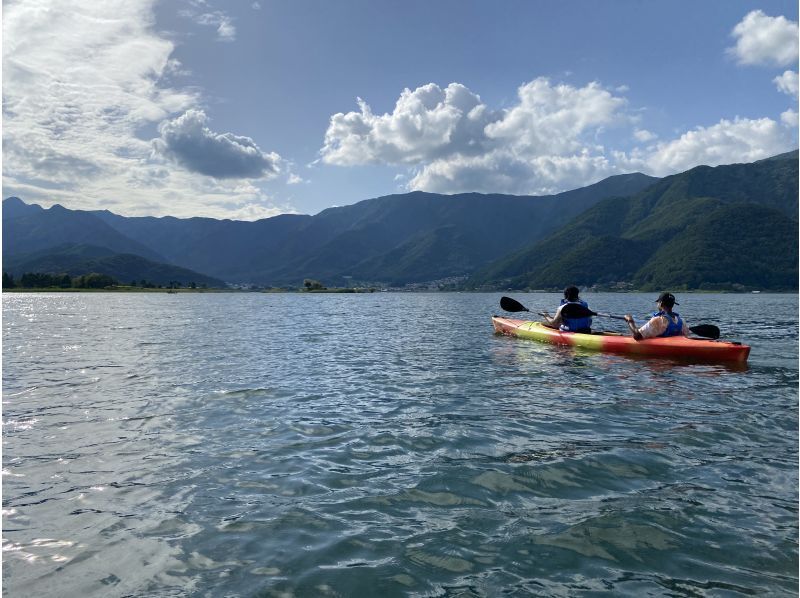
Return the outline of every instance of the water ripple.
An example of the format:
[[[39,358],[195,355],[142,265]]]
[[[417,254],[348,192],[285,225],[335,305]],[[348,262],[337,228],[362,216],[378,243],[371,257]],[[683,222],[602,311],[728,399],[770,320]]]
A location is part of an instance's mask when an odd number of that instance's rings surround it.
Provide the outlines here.
[[[10,595],[65,596],[340,596],[649,595],[796,595],[798,586],[797,296],[760,294],[757,300],[745,295],[685,295],[680,300],[693,322],[711,321],[754,347],[745,368],[632,359],[547,346],[492,335],[488,316],[497,310],[498,294],[377,294],[369,295],[159,295],[19,294],[3,296],[3,515],[4,585]],[[589,295],[592,305],[610,312],[646,311],[650,295]],[[531,308],[552,308],[557,296],[531,293],[523,301]]]

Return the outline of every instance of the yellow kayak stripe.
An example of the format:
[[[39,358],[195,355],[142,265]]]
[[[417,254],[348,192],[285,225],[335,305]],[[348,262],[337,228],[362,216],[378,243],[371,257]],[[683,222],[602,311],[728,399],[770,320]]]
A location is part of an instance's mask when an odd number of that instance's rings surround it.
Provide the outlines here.
[[[516,335],[520,338],[545,342],[585,348],[595,350],[603,350],[603,345],[604,337],[600,335],[565,333],[547,327],[538,322],[531,321],[523,324],[516,328]]]
[[[589,350],[612,352],[658,357],[696,358],[704,360],[746,362],[751,347],[735,343],[680,337],[658,338],[636,341],[632,337],[615,334],[588,334],[563,332],[544,326],[541,322],[515,320],[496,317],[492,319],[497,331],[524,339],[581,348]]]

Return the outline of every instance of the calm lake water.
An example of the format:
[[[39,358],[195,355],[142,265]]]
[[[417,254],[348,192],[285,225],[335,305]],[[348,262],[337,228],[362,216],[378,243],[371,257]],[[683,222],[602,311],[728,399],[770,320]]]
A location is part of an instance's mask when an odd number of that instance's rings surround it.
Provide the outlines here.
[[[6,596],[570,596],[609,593],[622,596],[797,596],[798,587],[798,296],[678,294],[679,309],[690,325],[715,322],[726,337],[753,345],[748,367],[741,369],[587,353],[494,335],[489,316],[499,312],[499,294],[415,294],[316,295],[312,294],[3,294],[3,588]],[[585,294],[594,309],[641,316],[653,307],[654,294]],[[513,294],[531,310],[556,309],[558,294]],[[595,324],[618,330],[618,321],[596,319]]]

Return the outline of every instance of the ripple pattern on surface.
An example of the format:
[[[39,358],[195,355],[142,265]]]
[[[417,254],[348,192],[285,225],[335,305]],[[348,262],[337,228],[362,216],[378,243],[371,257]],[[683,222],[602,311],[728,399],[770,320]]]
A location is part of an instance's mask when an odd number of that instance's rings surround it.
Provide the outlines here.
[[[747,295],[684,295],[680,301],[690,323],[712,322],[754,347],[746,370],[585,353],[492,335],[488,316],[497,310],[498,294],[377,294],[367,295],[38,295],[3,295],[4,586],[10,595],[66,596],[441,595],[570,595],[609,592],[622,595],[797,595],[797,297],[761,294],[757,311]],[[617,313],[650,308],[649,295],[587,295],[593,307]],[[552,308],[556,295],[529,294],[523,300],[531,309]],[[770,320],[742,316],[764,311]]]

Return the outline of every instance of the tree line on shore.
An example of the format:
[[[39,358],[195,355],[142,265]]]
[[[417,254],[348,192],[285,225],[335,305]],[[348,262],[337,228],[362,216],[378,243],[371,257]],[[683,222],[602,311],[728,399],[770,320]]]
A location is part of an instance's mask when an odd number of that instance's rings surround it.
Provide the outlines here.
[[[184,286],[181,282],[171,281],[167,284],[157,284],[143,279],[138,281],[134,280],[127,285],[123,285],[116,279],[110,275],[95,273],[90,273],[72,277],[68,274],[56,274],[32,272],[25,273],[17,280],[10,274],[4,271],[2,277],[2,289],[25,288],[49,288],[104,289],[112,287],[127,286],[137,288],[179,288]],[[184,285],[188,288],[196,289],[198,285],[193,282]],[[205,288],[204,283],[201,287]]]

